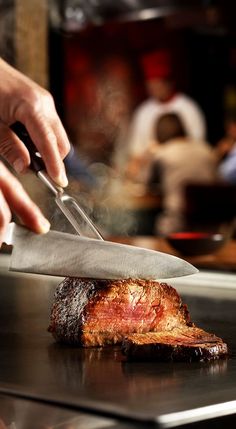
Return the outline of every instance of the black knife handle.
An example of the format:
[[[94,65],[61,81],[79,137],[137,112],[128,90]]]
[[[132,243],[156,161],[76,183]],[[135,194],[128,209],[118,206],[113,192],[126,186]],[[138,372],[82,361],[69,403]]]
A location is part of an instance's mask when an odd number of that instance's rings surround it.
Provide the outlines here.
[[[31,160],[30,166],[31,170],[32,170],[37,173],[38,172],[46,169],[44,162],[41,157],[28,132],[24,125],[20,122],[16,122],[10,126],[11,129],[25,145],[29,152]]]

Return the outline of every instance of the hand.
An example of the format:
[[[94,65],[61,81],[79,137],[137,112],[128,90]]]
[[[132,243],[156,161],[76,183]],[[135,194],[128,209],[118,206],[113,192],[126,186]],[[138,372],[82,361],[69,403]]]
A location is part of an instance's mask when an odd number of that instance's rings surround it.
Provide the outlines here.
[[[62,187],[67,186],[68,182],[66,176],[63,160],[69,151],[70,145],[66,133],[56,112],[54,102],[51,94],[2,60],[0,58],[0,153],[13,167],[19,173],[23,172],[30,165],[30,156],[25,146],[9,128],[9,126],[16,121],[22,122],[25,126],[42,157],[45,163],[48,173],[55,182]]]
[[[11,213],[12,211],[17,214],[23,224],[38,233],[44,233],[48,232],[50,225],[46,218],[43,215],[40,210],[33,202],[27,194],[20,183],[9,171],[1,161],[0,163],[0,247],[2,243],[2,240],[8,224],[11,220]]]
[[[64,129],[56,112],[53,100],[49,93],[25,76],[0,59],[0,153],[18,173],[23,172],[30,165],[30,157],[28,151],[25,146],[10,129],[9,126],[17,121],[22,122],[25,126],[44,160],[49,175],[61,186],[67,186],[67,180],[63,160],[70,148],[69,142]],[[7,226],[11,219],[11,212],[17,213],[23,224],[38,233],[44,233],[49,230],[50,225],[39,209],[32,201],[19,182],[8,170],[1,161],[0,164],[0,245]]]

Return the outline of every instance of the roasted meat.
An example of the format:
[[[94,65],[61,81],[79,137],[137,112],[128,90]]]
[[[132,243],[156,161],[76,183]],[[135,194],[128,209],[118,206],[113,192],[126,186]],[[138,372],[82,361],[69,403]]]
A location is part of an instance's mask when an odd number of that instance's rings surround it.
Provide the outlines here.
[[[57,288],[52,309],[49,330],[58,341],[68,344],[88,347],[122,343],[123,353],[131,360],[163,360],[188,361],[218,358],[227,354],[227,346],[221,339],[198,328],[191,322],[188,310],[175,289],[167,284],[149,280],[137,280],[131,279],[114,281],[72,278],[66,278]]]
[[[140,333],[171,330],[175,327],[184,325],[191,325],[187,307],[183,305],[179,296],[175,289],[168,285],[154,281],[136,280],[131,279],[114,281],[71,278],[66,278],[57,288],[51,314],[51,319],[49,330],[57,340],[70,344],[79,344],[85,346],[98,346],[121,343],[125,336],[134,333]]]
[[[131,360],[160,361],[193,361],[217,359],[228,354],[228,349],[226,344],[218,337],[213,334],[208,333],[199,328],[195,327],[182,326],[174,328],[170,331],[152,332],[141,334],[132,334],[126,337],[122,346],[123,353]]]

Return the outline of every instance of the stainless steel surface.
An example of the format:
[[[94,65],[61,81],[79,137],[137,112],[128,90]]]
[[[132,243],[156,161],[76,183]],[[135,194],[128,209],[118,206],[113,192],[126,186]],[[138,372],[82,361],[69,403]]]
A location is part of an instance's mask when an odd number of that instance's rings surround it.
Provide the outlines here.
[[[39,178],[55,196],[55,201],[58,206],[67,219],[79,235],[86,236],[103,240],[103,238],[98,230],[91,220],[79,205],[75,199],[64,192],[63,188],[57,186],[44,170],[41,170],[36,173]]]
[[[0,285],[0,332],[1,340],[0,363],[0,391],[14,389],[20,394],[73,406],[79,410],[96,413],[112,418],[124,418],[142,422],[146,429],[152,423],[160,428],[179,427],[191,427],[190,423],[196,421],[194,428],[236,427],[236,417],[236,332],[235,308],[236,302],[236,280],[233,287],[233,276],[221,275],[216,288],[214,285],[219,277],[213,273],[201,273],[189,278],[175,280],[179,292],[188,305],[194,321],[203,328],[223,337],[230,347],[232,354],[229,359],[202,363],[131,363],[125,362],[118,347],[83,349],[56,344],[47,330],[50,306],[55,288],[59,278],[11,273],[2,270]],[[201,285],[198,289],[197,277]],[[221,422],[215,427],[213,422]],[[3,259],[2,266],[7,265]]]
[[[51,231],[44,235],[38,235],[33,233],[27,229],[14,224],[12,236],[13,249],[10,264],[10,270],[62,276],[108,279],[134,278],[155,279],[162,279],[187,275],[196,273],[197,269],[187,262],[174,256],[155,251],[127,245],[100,240],[81,237],[75,235]]]
[[[54,429],[58,428],[63,429],[132,429],[135,427],[130,424],[120,422],[115,419],[110,419],[99,416],[96,416],[55,406],[42,404],[42,403],[26,399],[22,399],[12,396],[0,395],[0,425],[1,429]]]

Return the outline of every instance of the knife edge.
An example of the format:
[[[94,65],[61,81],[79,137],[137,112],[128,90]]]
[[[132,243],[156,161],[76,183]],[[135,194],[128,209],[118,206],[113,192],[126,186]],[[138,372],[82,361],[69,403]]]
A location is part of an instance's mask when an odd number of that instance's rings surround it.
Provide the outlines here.
[[[137,278],[158,280],[162,279],[178,277],[198,273],[197,269],[187,262],[175,256],[153,250],[143,248],[129,245],[79,236],[55,231],[51,231],[44,235],[38,235],[25,228],[15,224],[11,229],[11,244],[13,244],[13,249],[10,264],[10,271],[18,271],[59,276],[64,277],[66,276],[105,279],[114,279]]]

